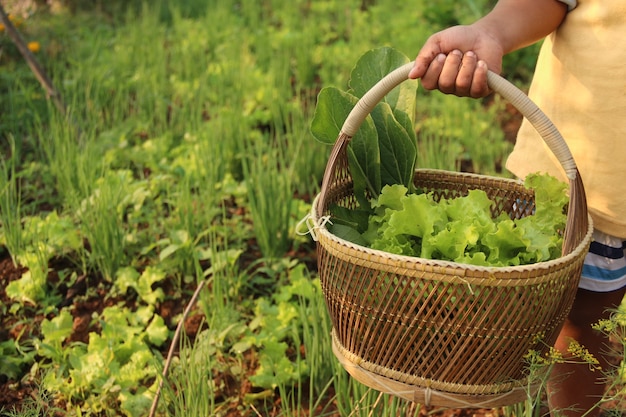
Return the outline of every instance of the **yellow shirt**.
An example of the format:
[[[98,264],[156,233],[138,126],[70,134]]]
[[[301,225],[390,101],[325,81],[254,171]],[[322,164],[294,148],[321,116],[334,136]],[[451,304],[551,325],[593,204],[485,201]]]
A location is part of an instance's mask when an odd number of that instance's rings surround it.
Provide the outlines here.
[[[598,230],[617,237],[626,238],[626,44],[626,0],[578,0],[576,8],[570,11],[557,31],[544,40],[529,93],[532,100],[541,108],[560,131],[571,150],[582,177],[587,195],[590,213]],[[521,179],[531,172],[547,172],[565,179],[559,164],[531,125],[525,121],[521,126],[514,149],[507,162],[507,168]]]

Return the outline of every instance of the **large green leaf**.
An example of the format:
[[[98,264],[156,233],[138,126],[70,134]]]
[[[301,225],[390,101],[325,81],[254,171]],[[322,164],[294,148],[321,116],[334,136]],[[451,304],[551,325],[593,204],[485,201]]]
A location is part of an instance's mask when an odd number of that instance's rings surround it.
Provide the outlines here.
[[[342,126],[351,110],[357,101],[356,97],[353,96],[334,87],[324,87],[318,95],[317,102],[313,118],[311,122],[311,132],[316,139],[323,143],[332,144],[336,141]]]
[[[403,184],[412,190],[412,181],[417,155],[417,147],[414,126],[417,84],[416,80],[407,80],[391,91],[371,113],[376,127],[379,145],[381,169],[381,177],[380,186],[375,189],[376,195],[380,193],[382,186],[389,184]],[[361,97],[383,78],[397,68],[410,61],[407,57],[395,49],[388,47],[383,47],[366,52],[358,61],[351,73],[349,84],[352,91],[357,97]]]
[[[414,119],[417,83],[411,79],[402,83],[386,96],[364,120],[347,150],[348,161],[354,182],[354,193],[361,207],[369,207],[367,197],[375,197],[380,194],[382,186],[389,184],[402,184],[411,190],[417,152],[415,134],[413,126]],[[311,132],[321,142],[330,144],[335,142],[347,117],[361,97],[390,72],[410,61],[407,57],[392,48],[383,47],[368,52],[361,57],[352,71],[349,84],[350,92],[345,92],[333,87],[323,88],[319,94],[315,112],[311,125]]]
[[[392,71],[410,61],[403,53],[389,47],[383,47],[368,51],[359,59],[351,73],[349,85],[355,95],[360,98],[378,82]],[[400,110],[408,115],[412,123],[414,122],[416,107],[417,80],[406,80],[387,94],[383,101],[387,103],[395,110]]]
[[[362,127],[367,126],[371,127],[373,133],[365,133],[362,128],[355,136],[348,147],[347,152],[349,165],[353,180],[354,194],[361,205],[367,207],[369,204],[366,197],[368,192],[371,195],[379,195],[381,187],[381,164],[379,144],[375,126],[370,116],[366,120],[367,123],[363,123]]]
[[[354,182],[354,193],[360,201],[365,195],[366,191],[375,195],[380,191],[380,154],[377,133],[372,117],[368,115],[361,125],[355,136],[351,141],[347,151],[351,172]],[[315,112],[311,125],[311,132],[318,140],[324,143],[331,143],[335,142],[348,115],[358,101],[357,97],[333,87],[328,87],[321,90],[319,94]]]
[[[316,139],[323,143],[332,144],[336,141],[343,125],[349,114],[356,105],[358,98],[351,94],[340,90],[334,87],[325,87],[320,92],[318,96],[315,112],[311,124],[311,132]],[[362,136],[370,139],[376,135],[376,130],[370,117],[367,117],[360,126],[359,130],[353,139],[362,140],[358,138]]]
[[[405,114],[399,111],[394,112],[388,103],[383,102],[378,104],[371,114],[377,130],[381,163],[381,187],[385,185],[402,184],[411,190],[417,150],[416,147],[415,135],[411,126],[408,130],[401,122],[396,119],[396,113],[405,123],[408,118]],[[376,191],[380,192],[380,188]]]

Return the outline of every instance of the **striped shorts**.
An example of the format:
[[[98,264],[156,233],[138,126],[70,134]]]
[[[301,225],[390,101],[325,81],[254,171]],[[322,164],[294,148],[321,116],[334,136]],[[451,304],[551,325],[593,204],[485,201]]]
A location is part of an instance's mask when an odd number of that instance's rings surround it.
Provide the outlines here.
[[[595,229],[589,251],[585,258],[579,288],[597,292],[607,292],[617,290],[626,286],[626,243],[623,239],[608,235]]]

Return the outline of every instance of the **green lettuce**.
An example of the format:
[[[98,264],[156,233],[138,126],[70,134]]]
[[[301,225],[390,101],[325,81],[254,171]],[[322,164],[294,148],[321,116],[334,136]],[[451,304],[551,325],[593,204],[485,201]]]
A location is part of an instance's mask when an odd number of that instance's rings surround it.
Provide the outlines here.
[[[391,253],[486,266],[515,266],[545,261],[559,257],[561,253],[562,237],[560,232],[564,229],[566,218],[565,210],[568,202],[566,185],[548,174],[530,174],[524,184],[535,191],[535,209],[524,218],[512,220],[505,212],[494,218],[491,211],[494,204],[483,190],[471,190],[464,196],[436,201],[431,193],[411,193],[403,184],[385,185],[379,196],[371,201],[371,209],[366,228],[363,219],[364,213],[361,209],[358,215],[359,221],[345,222],[340,221],[332,231],[355,243]]]
[[[393,89],[367,116],[346,149],[357,208],[330,206],[332,222],[328,224],[329,231],[339,237],[357,244],[397,254],[480,265],[501,266],[512,266],[546,261],[560,256],[566,217],[565,212],[568,200],[565,184],[546,174],[531,174],[527,178],[524,184],[535,192],[532,212],[522,219],[512,219],[505,212],[493,219],[492,212],[494,204],[483,190],[471,190],[465,196],[436,201],[432,194],[419,192],[413,182],[417,153],[416,136],[414,130],[417,82],[409,79]],[[392,48],[385,47],[369,51],[360,58],[351,73],[347,92],[331,86],[320,90],[310,131],[315,138],[324,143],[331,144],[338,138],[343,124],[356,103],[376,83],[394,69],[408,62],[408,58]],[[520,201],[515,203],[525,206],[530,202]]]

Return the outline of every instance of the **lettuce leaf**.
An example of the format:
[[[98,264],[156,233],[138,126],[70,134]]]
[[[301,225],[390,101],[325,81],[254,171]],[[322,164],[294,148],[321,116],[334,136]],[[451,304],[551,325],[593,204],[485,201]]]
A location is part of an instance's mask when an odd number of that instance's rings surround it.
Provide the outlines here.
[[[358,239],[352,236],[352,241],[366,242],[366,246],[391,253],[486,266],[514,266],[546,261],[561,256],[562,234],[566,219],[565,209],[568,201],[565,184],[546,174],[530,174],[525,185],[535,191],[535,210],[522,219],[511,219],[505,212],[493,219],[491,212],[493,203],[483,190],[470,190],[465,196],[435,201],[431,193],[410,193],[406,186],[398,184],[384,186],[378,198],[371,200],[371,208],[367,228]],[[363,216],[364,211],[360,211],[358,216]],[[363,217],[359,222],[363,228]]]
[[[491,210],[495,206],[483,190],[470,190],[465,196],[435,201],[432,194],[418,192],[413,182],[417,153],[416,137],[414,127],[417,81],[407,80],[392,90],[367,116],[347,148],[348,163],[353,182],[354,197],[359,205],[355,208],[330,207],[334,223],[328,225],[331,233],[360,245],[367,246],[392,253],[478,265],[511,266],[545,261],[560,256],[568,202],[567,185],[546,174],[530,174],[524,184],[535,192],[534,201],[518,201],[532,210],[523,219],[511,219],[505,212],[493,219]],[[376,83],[394,69],[410,61],[407,57],[392,48],[385,47],[369,51],[360,58],[351,72],[347,92],[330,86],[320,91],[310,131],[318,140],[329,144],[335,142],[347,117],[359,99]]]

